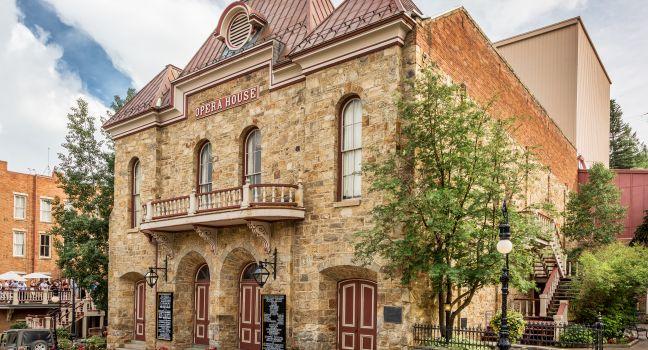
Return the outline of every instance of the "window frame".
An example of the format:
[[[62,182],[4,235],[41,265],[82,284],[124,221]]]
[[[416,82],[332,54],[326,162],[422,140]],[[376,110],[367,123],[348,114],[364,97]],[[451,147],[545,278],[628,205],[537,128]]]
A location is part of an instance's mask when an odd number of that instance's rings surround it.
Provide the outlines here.
[[[46,233],[47,232],[39,232],[39,258],[42,259],[51,259],[51,247],[52,243],[51,239],[51,235]],[[43,245],[43,238],[47,236],[47,245]],[[46,247],[47,249],[47,255],[43,255],[43,248]]]
[[[363,118],[363,100],[357,95],[352,95],[344,100],[339,110],[338,121],[338,144],[337,151],[338,155],[337,160],[337,187],[336,200],[340,202],[350,200],[356,200],[362,198],[362,186],[360,186],[360,194],[347,198],[344,197],[344,154],[348,152],[353,152],[358,151],[362,152],[363,148],[362,139],[364,123]],[[344,145],[345,140],[344,136],[345,120],[345,113],[348,107],[355,101],[360,102],[360,112],[361,112],[359,125],[360,129],[361,146],[353,149],[345,150]],[[360,180],[362,183],[362,172],[355,176],[360,176]],[[362,164],[362,154],[361,156],[361,166]]]
[[[213,191],[213,161],[212,163],[213,152],[212,154],[213,149],[210,141],[204,141],[200,146],[197,156],[197,162],[196,185],[196,191],[198,194],[203,193],[208,193]],[[209,169],[208,174],[210,179],[210,183],[202,183],[202,168],[204,164],[203,161],[203,152],[208,145],[209,147]],[[201,187],[209,185],[209,191],[203,192]]]
[[[28,208],[27,201],[28,195],[24,193],[20,193],[14,192],[13,195],[13,216],[14,220],[26,220],[27,214],[27,206]],[[17,202],[16,198],[23,198],[24,200],[24,205],[22,209],[22,213],[23,215],[24,216],[20,217],[16,215],[17,209],[17,205],[16,207]]]
[[[24,258],[26,253],[26,238],[27,232],[26,230],[18,229],[13,229],[12,232],[12,256],[15,257],[20,258]],[[22,237],[22,252],[20,255],[16,254],[16,239],[17,235],[21,235]]]
[[[137,228],[139,225],[137,218],[139,212],[141,212],[141,163],[139,159],[134,159],[132,163],[130,171],[131,175],[131,184],[130,189],[131,195],[130,202],[131,206],[130,210],[131,220],[131,228]],[[139,204],[136,203],[139,198]]]
[[[261,146],[262,142],[262,137],[261,130],[256,127],[249,129],[244,139],[243,148],[243,175],[242,179],[244,186],[248,181],[248,177],[258,176],[258,184],[262,184],[262,168],[263,150]],[[257,132],[259,136],[259,153],[259,167],[258,172],[252,173],[248,173],[248,159],[249,155],[248,148],[248,143],[250,142],[252,135],[256,134]],[[250,186],[254,183],[250,182]]]
[[[39,206],[39,221],[43,223],[52,223],[52,207],[53,201],[54,199],[50,197],[40,197]],[[43,217],[44,210],[43,209],[43,203],[48,201],[49,205],[49,211],[47,211],[47,212],[49,216],[49,220],[44,220]]]

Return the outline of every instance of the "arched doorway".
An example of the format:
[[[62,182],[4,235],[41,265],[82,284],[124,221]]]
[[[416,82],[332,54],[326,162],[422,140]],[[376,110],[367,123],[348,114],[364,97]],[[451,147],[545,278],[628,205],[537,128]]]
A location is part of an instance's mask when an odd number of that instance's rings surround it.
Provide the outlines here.
[[[240,280],[240,294],[239,307],[240,311],[239,326],[239,336],[240,342],[239,346],[241,350],[261,350],[261,302],[260,289],[252,274],[257,267],[256,263],[249,263],[243,270]]]
[[[135,283],[134,302],[134,339],[140,341],[145,341],[145,335],[146,321],[145,317],[146,303],[146,284],[144,280],[142,280]]]
[[[377,287],[376,283],[368,280],[353,279],[342,281],[338,283],[338,349],[369,350],[376,350],[377,323],[376,311]]]
[[[208,315],[210,275],[208,265],[204,264],[198,270],[195,277],[195,293],[194,297],[195,305],[194,313],[195,317],[194,322],[194,343],[201,345],[208,345],[209,343],[208,331],[209,321]]]

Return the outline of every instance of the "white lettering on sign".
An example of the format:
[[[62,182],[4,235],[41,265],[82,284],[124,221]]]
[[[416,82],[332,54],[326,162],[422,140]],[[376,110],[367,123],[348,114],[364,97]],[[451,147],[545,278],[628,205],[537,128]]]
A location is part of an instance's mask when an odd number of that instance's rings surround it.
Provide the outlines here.
[[[209,116],[253,101],[259,98],[259,87],[257,86],[226,96],[220,98],[216,100],[206,102],[202,104],[195,109],[195,117],[200,118]]]

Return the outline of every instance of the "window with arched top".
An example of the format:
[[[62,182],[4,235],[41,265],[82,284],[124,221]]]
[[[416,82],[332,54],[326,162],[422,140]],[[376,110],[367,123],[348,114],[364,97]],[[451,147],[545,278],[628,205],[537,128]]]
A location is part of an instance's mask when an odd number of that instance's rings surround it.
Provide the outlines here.
[[[349,199],[361,197],[362,155],[362,101],[358,98],[354,98],[346,102],[342,110],[340,124],[340,165],[339,169],[340,193],[340,199]]]
[[[245,140],[244,170],[244,180],[250,184],[261,184],[261,159],[262,155],[261,142],[261,134],[260,130],[255,128],[249,132]]]
[[[141,166],[139,160],[136,160],[132,163],[131,174],[131,227],[134,228],[138,226],[142,219],[141,215],[142,211],[141,194]]]
[[[212,151],[210,142],[205,142],[200,149],[198,160],[198,193],[207,193],[212,191],[212,174],[213,170],[212,159]]]

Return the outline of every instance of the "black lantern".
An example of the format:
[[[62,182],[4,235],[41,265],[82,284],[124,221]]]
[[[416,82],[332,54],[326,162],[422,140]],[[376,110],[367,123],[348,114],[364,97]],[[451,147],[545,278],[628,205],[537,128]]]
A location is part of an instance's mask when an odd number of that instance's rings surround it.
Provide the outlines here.
[[[164,262],[164,267],[158,268],[160,267],[149,267],[149,271],[145,274],[145,279],[148,285],[152,288],[157,284],[159,277],[158,273],[156,272],[159,270],[164,271],[165,282],[169,281],[168,280],[167,277],[168,259],[166,256]]]
[[[273,277],[276,281],[277,254],[277,249],[275,248],[273,256],[273,262],[266,261],[259,261],[256,268],[252,274],[259,287],[263,288],[269,278],[271,273],[267,267],[272,265],[273,273],[272,271]]]
[[[505,256],[505,263],[500,280],[502,284],[502,299],[501,322],[499,335],[499,339],[497,345],[500,350],[509,350],[511,346],[509,336],[510,334],[508,325],[507,312],[508,285],[510,277],[509,274],[509,255],[513,249],[513,245],[510,239],[511,235],[506,201],[504,201],[502,208],[503,221],[499,224],[499,241],[497,245],[497,250]]]

